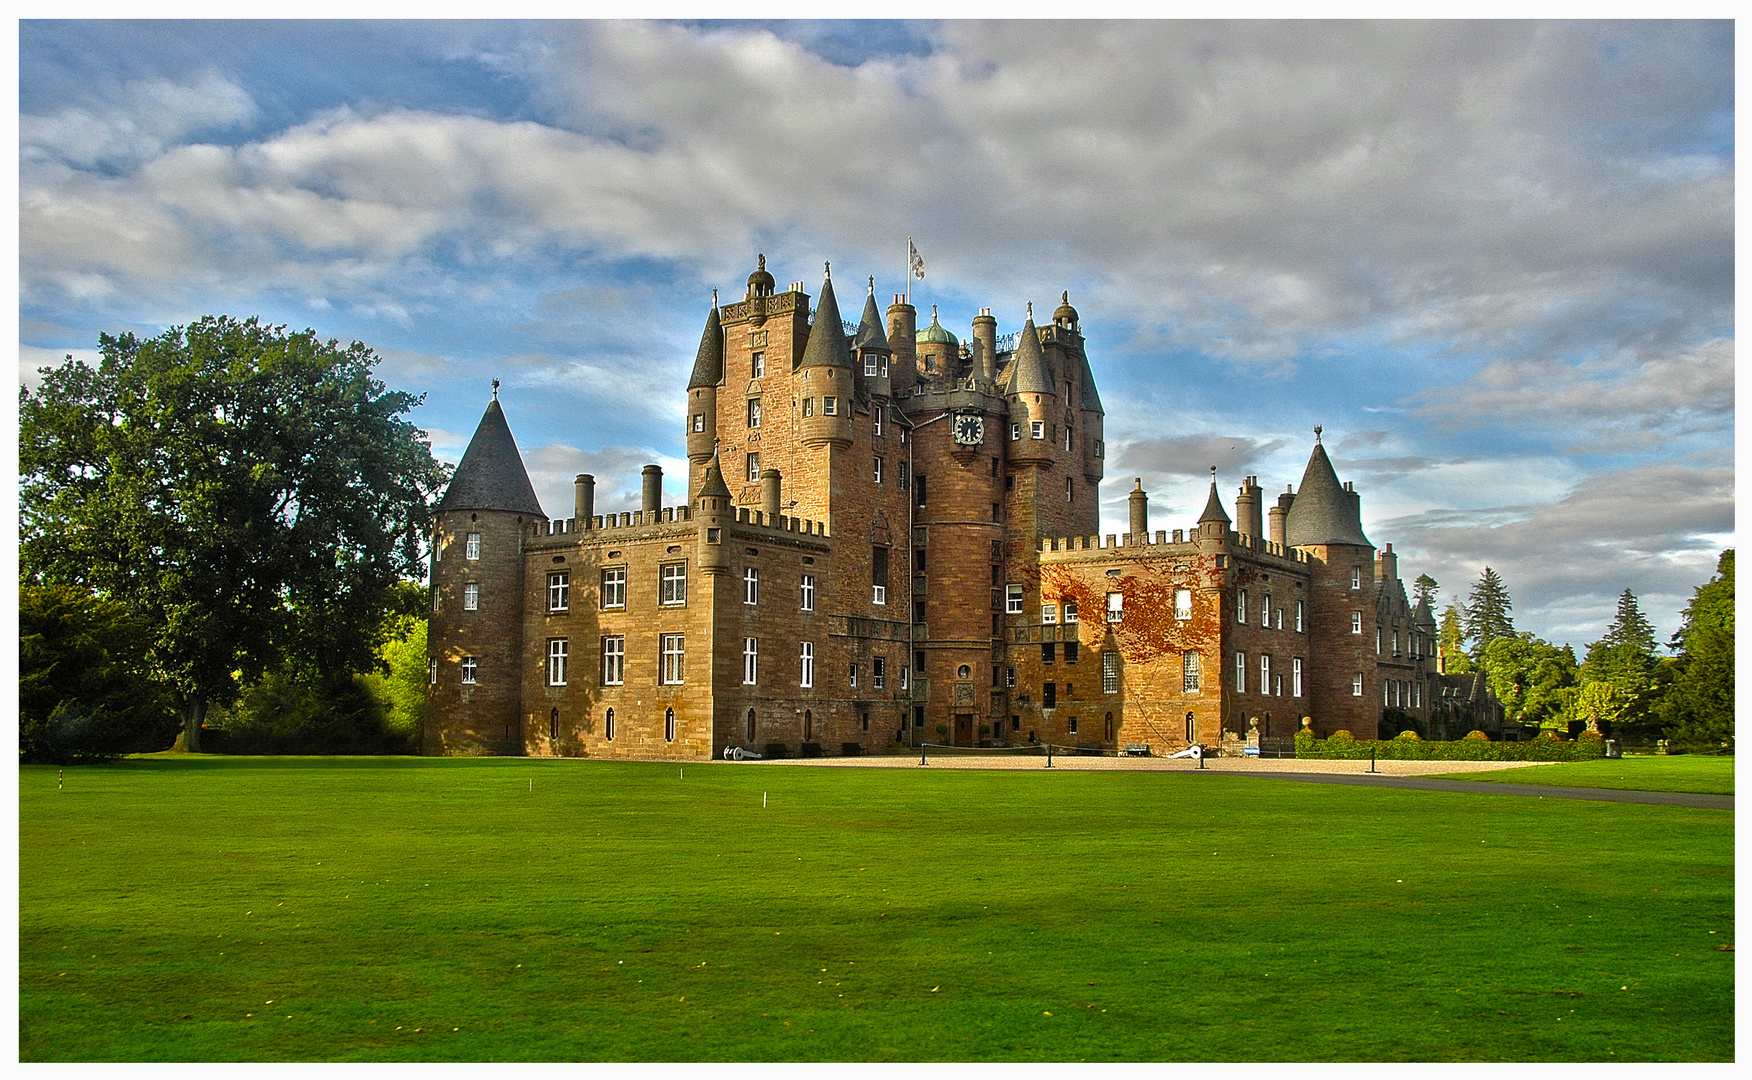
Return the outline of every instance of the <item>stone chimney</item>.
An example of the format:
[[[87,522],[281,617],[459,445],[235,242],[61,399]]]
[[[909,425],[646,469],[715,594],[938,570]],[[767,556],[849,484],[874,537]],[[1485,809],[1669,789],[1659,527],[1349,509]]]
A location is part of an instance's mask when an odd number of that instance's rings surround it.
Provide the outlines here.
[[[1134,480],[1134,490],[1128,495],[1129,507],[1129,537],[1128,544],[1142,545],[1147,543],[1148,523],[1148,510],[1147,495],[1141,487],[1141,477]]]
[[[647,464],[642,471],[642,509],[646,521],[652,521],[661,508],[662,498],[662,483],[663,475],[661,467],[655,464]]]
[[[595,478],[592,474],[577,474],[575,478],[575,516],[580,530],[587,530],[591,528],[591,521],[593,514]]]

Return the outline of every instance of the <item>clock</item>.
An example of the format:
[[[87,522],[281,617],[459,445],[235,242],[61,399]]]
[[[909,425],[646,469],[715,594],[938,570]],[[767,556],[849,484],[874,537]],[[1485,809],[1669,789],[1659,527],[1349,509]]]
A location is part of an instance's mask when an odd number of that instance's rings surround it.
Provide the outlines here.
[[[956,443],[962,445],[976,445],[983,442],[984,436],[983,417],[975,414],[963,414],[955,417],[953,424],[953,438]]]

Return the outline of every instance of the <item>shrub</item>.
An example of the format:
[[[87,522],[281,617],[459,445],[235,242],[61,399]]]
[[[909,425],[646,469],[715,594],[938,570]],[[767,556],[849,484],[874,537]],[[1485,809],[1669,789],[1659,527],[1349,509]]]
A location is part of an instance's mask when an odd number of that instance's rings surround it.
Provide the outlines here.
[[[1328,741],[1336,743],[1348,743],[1354,741],[1354,735],[1349,730],[1341,729],[1336,731],[1329,737]]]
[[[1479,730],[1474,729],[1470,731],[1464,736],[1464,740],[1489,742],[1490,738],[1487,734]]]
[[[1466,738],[1456,741],[1428,741],[1420,739],[1363,740],[1317,739],[1304,730],[1295,737],[1296,758],[1315,759],[1447,760],[1511,761],[1573,761],[1599,758],[1604,755],[1604,739],[1579,739],[1573,742],[1543,737],[1527,742],[1492,742],[1487,739]]]
[[[1398,740],[1417,741],[1422,741],[1418,733],[1414,730],[1407,729],[1394,737]]]

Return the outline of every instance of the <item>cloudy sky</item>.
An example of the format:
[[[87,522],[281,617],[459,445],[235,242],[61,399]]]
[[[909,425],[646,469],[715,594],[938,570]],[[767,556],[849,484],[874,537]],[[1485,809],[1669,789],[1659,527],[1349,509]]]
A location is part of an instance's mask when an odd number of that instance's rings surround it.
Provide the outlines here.
[[[913,301],[962,336],[981,305],[1014,331],[1029,300],[1050,310],[1065,289],[1079,310],[1109,421],[1104,531],[1124,531],[1124,493],[1142,476],[1158,528],[1193,524],[1213,463],[1228,506],[1244,474],[1273,492],[1299,480],[1318,423],[1339,472],[1361,490],[1366,533],[1455,596],[1491,564],[1511,587],[1518,627],[1579,646],[1601,634],[1622,588],[1633,588],[1664,636],[1733,535],[1733,39],[1731,23],[424,23],[26,21],[20,25],[20,378],[68,353],[93,357],[99,332],[155,333],[207,313],[253,315],[376,347],[386,382],[428,395],[416,415],[443,459],[459,458],[495,378],[544,504],[562,514],[574,472],[596,472],[606,507],[635,502],[640,464],[661,461],[680,500],[683,386],[714,287],[734,298],[761,251],[778,279],[818,291],[824,259],[844,283],[874,275],[881,300],[900,289],[909,234],[928,262]]]

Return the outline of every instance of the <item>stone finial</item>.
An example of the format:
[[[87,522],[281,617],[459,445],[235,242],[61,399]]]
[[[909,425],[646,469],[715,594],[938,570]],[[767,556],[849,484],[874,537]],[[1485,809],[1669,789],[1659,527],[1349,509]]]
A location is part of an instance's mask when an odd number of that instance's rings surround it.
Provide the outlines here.
[[[1068,290],[1061,293],[1061,302],[1068,305]]]
[[[719,306],[719,291],[715,286],[712,291],[713,302],[713,307],[716,308]]]
[[[874,279],[872,274],[868,279],[868,283],[869,295],[874,296]]]
[[[758,269],[762,271],[766,270],[766,265],[764,253],[758,255]]]
[[[831,265],[830,261],[824,261],[824,277],[831,279]]]
[[[1026,316],[1030,321],[1032,318],[1032,301],[1028,301],[1026,306],[1027,316]]]
[[[500,380],[494,378],[491,382],[493,400],[498,400],[498,392],[500,385]]]
[[[1317,424],[1314,428],[1314,432],[1317,445],[1321,442],[1322,427]]]

